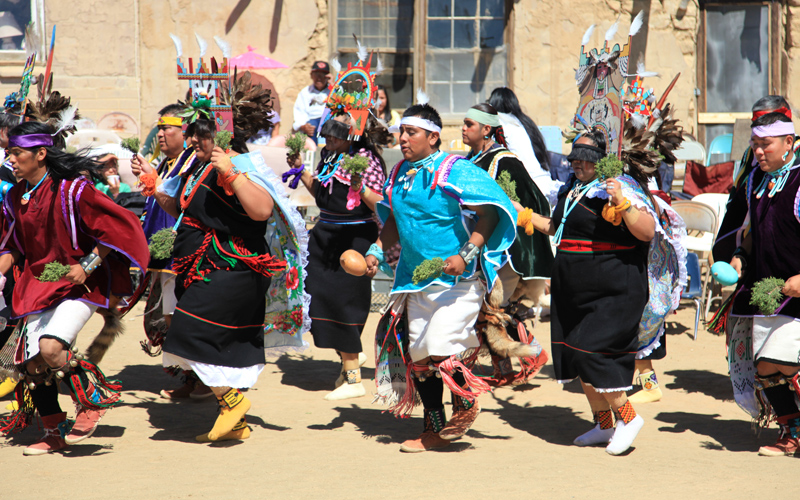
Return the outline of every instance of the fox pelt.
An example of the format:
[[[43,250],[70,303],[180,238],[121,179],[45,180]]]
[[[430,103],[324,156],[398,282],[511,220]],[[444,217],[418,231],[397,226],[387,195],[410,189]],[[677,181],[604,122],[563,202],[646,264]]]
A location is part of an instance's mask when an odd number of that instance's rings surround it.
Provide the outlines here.
[[[511,317],[503,311],[501,305],[503,298],[503,287],[501,282],[498,278],[492,290],[487,296],[481,311],[487,322],[484,333],[488,345],[493,353],[501,357],[535,357],[537,354],[533,347],[527,344],[513,340],[506,331],[506,325],[511,321]]]
[[[116,306],[109,308],[98,308],[96,312],[104,318],[104,324],[100,331],[87,349],[85,356],[90,361],[95,364],[99,364],[111,346],[119,335],[123,333],[123,329],[120,319],[122,314]]]

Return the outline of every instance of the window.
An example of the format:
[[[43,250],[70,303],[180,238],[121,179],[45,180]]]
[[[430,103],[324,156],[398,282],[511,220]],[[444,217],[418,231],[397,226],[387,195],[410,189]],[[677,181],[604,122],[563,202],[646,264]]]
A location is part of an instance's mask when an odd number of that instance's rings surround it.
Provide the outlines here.
[[[427,21],[427,38],[425,60],[426,67],[425,78],[427,91],[431,98],[431,104],[439,110],[442,115],[463,115],[470,106],[486,100],[493,89],[506,84],[506,60],[507,54],[504,41],[505,21],[505,0],[428,0]]]
[[[721,4],[707,3],[702,4],[701,38],[697,41],[700,54],[698,61],[700,92],[700,122],[703,126],[702,136],[707,148],[716,136],[733,133],[733,124],[736,118],[749,117],[752,104],[764,95],[781,92],[780,88],[774,88],[780,80],[780,62],[773,53],[780,45],[781,27],[776,15],[780,16],[780,8],[770,3]]]
[[[14,51],[25,50],[25,39],[24,34],[25,28],[31,21],[36,19],[36,2],[33,0],[0,0],[0,50],[6,51],[10,50]]]
[[[431,98],[431,104],[437,108],[444,118],[460,119],[470,106],[486,100],[493,89],[507,84],[508,45],[506,41],[507,20],[511,3],[507,0],[339,0],[331,3],[331,12],[334,20],[331,41],[343,64],[356,61],[353,33],[370,49],[380,52],[385,71],[376,81],[387,87],[392,107],[399,110],[413,104],[416,87],[423,87]]]

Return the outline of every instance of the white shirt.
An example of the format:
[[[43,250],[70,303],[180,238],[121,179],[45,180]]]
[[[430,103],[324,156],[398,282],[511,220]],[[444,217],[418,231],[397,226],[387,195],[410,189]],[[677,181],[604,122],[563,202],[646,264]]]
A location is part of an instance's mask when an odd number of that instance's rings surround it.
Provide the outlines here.
[[[295,102],[293,110],[294,116],[293,129],[297,130],[302,126],[308,123],[313,119],[321,118],[325,108],[324,103],[327,98],[328,93],[326,88],[320,91],[315,88],[313,84],[300,91]]]

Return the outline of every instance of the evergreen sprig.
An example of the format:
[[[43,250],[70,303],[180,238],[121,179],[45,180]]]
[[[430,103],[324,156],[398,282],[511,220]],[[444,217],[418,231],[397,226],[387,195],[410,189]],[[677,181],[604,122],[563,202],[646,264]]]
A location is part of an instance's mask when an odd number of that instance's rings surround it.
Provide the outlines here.
[[[140,139],[136,136],[127,138],[121,140],[121,147],[129,151],[135,155],[139,153],[141,145]]]
[[[355,174],[360,175],[364,173],[369,167],[369,158],[357,154],[352,156],[346,156],[341,167],[343,169],[351,174]]]
[[[167,227],[160,230],[154,234],[151,238],[149,246],[149,250],[152,258],[158,260],[165,259],[171,257],[176,234],[172,228]]]
[[[611,179],[622,175],[624,166],[623,162],[614,154],[609,154],[603,158],[596,164],[595,169],[598,178],[602,180]]]
[[[306,151],[305,145],[306,143],[307,135],[301,132],[296,133],[286,136],[285,145],[289,150],[291,156],[298,155]]]
[[[412,277],[412,281],[415,285],[423,281],[440,277],[443,273],[444,269],[444,260],[439,257],[431,259],[426,259],[415,268]]]
[[[783,295],[781,291],[786,282],[782,279],[773,277],[769,277],[756,282],[753,287],[751,294],[750,305],[756,306],[762,314],[769,316],[773,315],[780,305],[783,299]]]
[[[496,182],[512,201],[519,202],[520,200],[516,193],[517,187],[516,181],[512,180],[509,171],[502,171],[497,177]]]
[[[227,151],[229,149],[230,145],[233,135],[230,131],[223,131],[225,130],[217,132],[214,138],[214,142],[216,146],[220,147],[223,151]]]
[[[58,281],[68,274],[71,266],[54,261],[45,264],[43,271],[37,278],[40,282],[54,282]]]

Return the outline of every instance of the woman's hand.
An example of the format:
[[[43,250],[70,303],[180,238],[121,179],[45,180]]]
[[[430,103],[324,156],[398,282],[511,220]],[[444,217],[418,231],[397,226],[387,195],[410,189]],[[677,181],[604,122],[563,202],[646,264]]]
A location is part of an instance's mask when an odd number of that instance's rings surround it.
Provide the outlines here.
[[[783,294],[789,297],[800,297],[800,275],[795,275],[790,278],[786,281],[784,286],[782,290],[781,290]]]
[[[220,173],[224,174],[233,167],[230,156],[223,150],[219,147],[215,146],[212,151],[211,156],[211,162],[213,167]]]
[[[70,266],[70,271],[63,278],[70,283],[78,285],[82,285],[86,280],[87,276],[84,270],[80,264],[74,264]]]
[[[605,181],[606,185],[606,191],[610,198],[611,203],[614,205],[619,205],[623,203],[625,198],[622,192],[622,188],[620,182],[616,178],[612,179],[608,179]]]
[[[119,184],[110,184],[109,182],[108,187],[109,187],[108,191],[112,198],[114,199],[118,196],[120,188]]]
[[[296,154],[287,153],[287,165],[291,168],[300,168],[303,164],[300,153]]]
[[[735,256],[731,259],[730,264],[736,271],[739,278],[743,277],[742,276],[742,274],[743,264],[741,258],[737,256]]]
[[[350,187],[353,192],[360,193],[362,189],[363,185],[362,177],[358,174],[351,174],[351,182]]]
[[[445,260],[443,273],[454,276],[458,276],[462,275],[465,271],[466,267],[466,263],[463,258],[459,255],[454,255],[449,257]]]
[[[138,177],[142,174],[148,174],[154,171],[151,165],[139,154],[135,154],[131,160],[131,169],[133,174]]]

